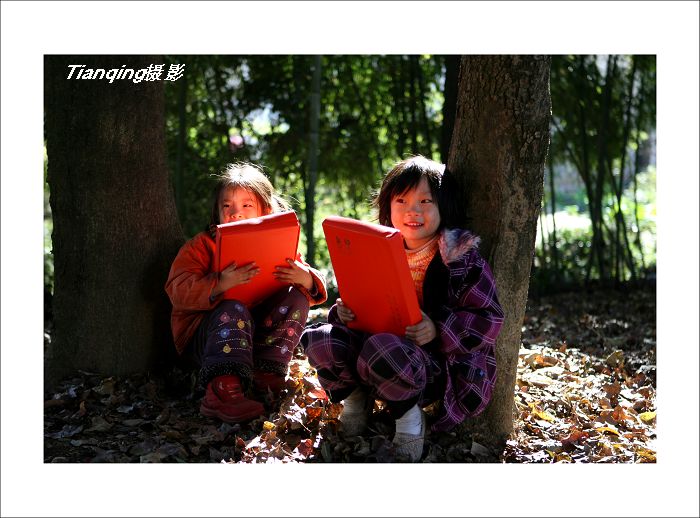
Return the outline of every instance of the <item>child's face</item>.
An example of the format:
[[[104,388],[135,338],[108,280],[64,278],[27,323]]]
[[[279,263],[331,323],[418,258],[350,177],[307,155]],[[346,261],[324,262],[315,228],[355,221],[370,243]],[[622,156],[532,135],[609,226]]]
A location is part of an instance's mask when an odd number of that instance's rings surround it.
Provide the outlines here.
[[[440,224],[440,216],[437,201],[433,197],[427,180],[424,176],[415,188],[395,197],[391,201],[391,221],[393,226],[401,232],[408,249],[418,248],[434,237]]]
[[[256,196],[252,193],[242,188],[231,188],[222,190],[219,201],[219,218],[220,224],[228,223],[247,219],[262,216],[263,210]]]

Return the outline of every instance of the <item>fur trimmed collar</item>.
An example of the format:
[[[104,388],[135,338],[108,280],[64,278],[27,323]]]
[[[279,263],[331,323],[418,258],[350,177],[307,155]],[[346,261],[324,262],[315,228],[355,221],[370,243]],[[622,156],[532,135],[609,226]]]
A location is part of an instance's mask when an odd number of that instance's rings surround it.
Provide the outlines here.
[[[459,228],[449,229],[445,228],[441,232],[438,242],[442,260],[445,265],[458,260],[473,249],[477,249],[480,242],[480,238],[469,231]]]

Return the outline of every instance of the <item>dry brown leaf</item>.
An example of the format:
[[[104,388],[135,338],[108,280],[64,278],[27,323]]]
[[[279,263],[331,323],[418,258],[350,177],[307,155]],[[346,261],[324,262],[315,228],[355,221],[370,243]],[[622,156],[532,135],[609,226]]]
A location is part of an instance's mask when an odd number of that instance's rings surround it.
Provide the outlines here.
[[[605,384],[601,387],[606,393],[610,398],[614,397],[620,394],[622,386],[618,383],[613,383],[611,384]]]

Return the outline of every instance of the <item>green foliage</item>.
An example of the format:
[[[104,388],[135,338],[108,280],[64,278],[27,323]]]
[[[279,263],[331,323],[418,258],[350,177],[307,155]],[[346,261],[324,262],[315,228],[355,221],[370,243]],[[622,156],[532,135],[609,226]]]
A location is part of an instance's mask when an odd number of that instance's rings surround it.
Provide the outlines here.
[[[585,281],[592,240],[592,232],[590,218],[579,212],[576,206],[569,206],[556,214],[556,241],[553,237],[551,215],[547,215],[548,222],[543,225],[545,234],[544,245],[539,232],[536,243],[536,252],[533,267],[533,283],[539,290],[548,291],[558,286],[581,286]],[[638,175],[636,194],[632,184],[624,191],[620,206],[626,222],[626,231],[631,243],[630,250],[635,267],[641,276],[655,269],[656,257],[656,169],[652,166]],[[617,208],[617,200],[614,196],[607,194],[603,209],[604,219],[612,233],[614,230],[613,222]],[[590,268],[595,278],[599,278],[598,266],[594,262]],[[552,251],[555,246],[557,253],[557,263],[555,266]]]
[[[166,90],[166,131],[169,160],[181,222],[186,235],[191,237],[206,225],[210,208],[211,175],[232,161],[252,161],[263,165],[275,188],[293,205],[303,226],[306,218],[308,176],[309,104],[313,56],[172,56],[171,61],[186,64],[186,80],[168,84]],[[320,223],[326,215],[336,214],[363,219],[369,218],[368,204],[383,175],[395,161],[409,154],[420,153],[438,159],[442,102],[443,58],[436,56],[368,56],[323,56],[319,132],[319,172],[315,192],[314,239],[317,243],[314,264],[323,269],[331,268]],[[230,136],[243,136],[245,146],[229,148],[228,140]],[[305,249],[308,236],[302,235],[301,248]]]
[[[334,290],[334,280],[321,226],[322,220],[331,213],[372,221],[369,203],[385,172],[398,160],[416,152],[439,160],[445,69],[445,56],[407,55],[335,55],[322,57],[319,135],[318,175],[313,193],[308,192],[308,158],[312,69],[314,56],[302,55],[189,55],[167,57],[168,63],[186,64],[184,78],[165,83],[167,156],[180,220],[186,237],[191,237],[208,224],[214,175],[233,161],[250,161],[262,165],[278,191],[291,203],[304,227],[309,196],[314,196],[315,207],[313,236],[302,234],[300,249],[304,252],[308,238],[316,240],[316,255],[307,259],[329,275],[330,289]],[[556,243],[548,226],[544,245],[539,237],[532,281],[547,287],[563,281],[578,284],[594,279],[630,279],[631,272],[625,261],[630,256],[638,275],[655,264],[655,171],[650,153],[655,127],[655,56],[582,56],[560,55],[552,58],[551,89],[553,110],[550,158],[556,170],[573,170],[579,179],[564,190],[559,172],[555,172],[556,214],[565,211],[574,216],[586,211],[593,225],[586,228],[566,228],[557,221]],[[51,217],[46,186],[44,244],[45,284],[52,289]],[[623,219],[628,245],[622,253],[614,251],[624,238],[615,231]],[[544,209],[552,218],[549,185],[545,184]],[[558,251],[556,273],[553,247]],[[615,274],[615,260],[622,270]]]
[[[621,55],[599,56],[553,56],[551,73],[552,117],[552,136],[549,160],[556,166],[571,165],[578,173],[583,187],[575,194],[557,195],[557,206],[574,205],[588,211],[591,223],[589,234],[590,244],[581,252],[586,258],[583,281],[593,280],[621,282],[642,277],[645,270],[655,263],[655,226],[650,211],[655,211],[654,194],[655,185],[644,177],[644,171],[653,164],[653,132],[655,128],[656,56],[637,56]],[[557,234],[557,242],[550,241],[544,246],[538,241],[540,260],[538,275],[581,278],[579,274],[569,275],[566,270],[580,266],[566,261],[566,249],[582,243],[577,237],[574,243],[561,243],[563,255],[558,274],[554,275],[552,268],[543,268],[544,264],[556,263],[554,245],[559,249],[560,240]],[[550,194],[546,188],[545,206],[551,214]],[[562,239],[573,237],[562,232]]]

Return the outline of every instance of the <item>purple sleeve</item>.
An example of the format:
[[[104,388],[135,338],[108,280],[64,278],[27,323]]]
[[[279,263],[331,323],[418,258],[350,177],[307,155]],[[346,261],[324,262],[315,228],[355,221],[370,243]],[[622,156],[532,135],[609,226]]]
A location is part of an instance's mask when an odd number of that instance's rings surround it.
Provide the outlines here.
[[[458,268],[450,268],[450,299],[454,303],[453,307],[443,311],[439,322],[439,328],[441,337],[440,350],[449,359],[481,348],[485,345],[494,345],[503,322],[504,315],[498,300],[493,275],[486,261],[475,252],[471,252],[472,258]]]
[[[498,301],[493,275],[486,261],[475,251],[469,253],[464,262],[450,265],[449,296],[450,308],[445,307],[438,319],[440,351],[446,358],[449,372],[448,383],[451,387],[444,401],[447,413],[453,421],[460,422],[463,418],[479,414],[490,401],[496,378],[495,344],[504,319],[503,311]]]

